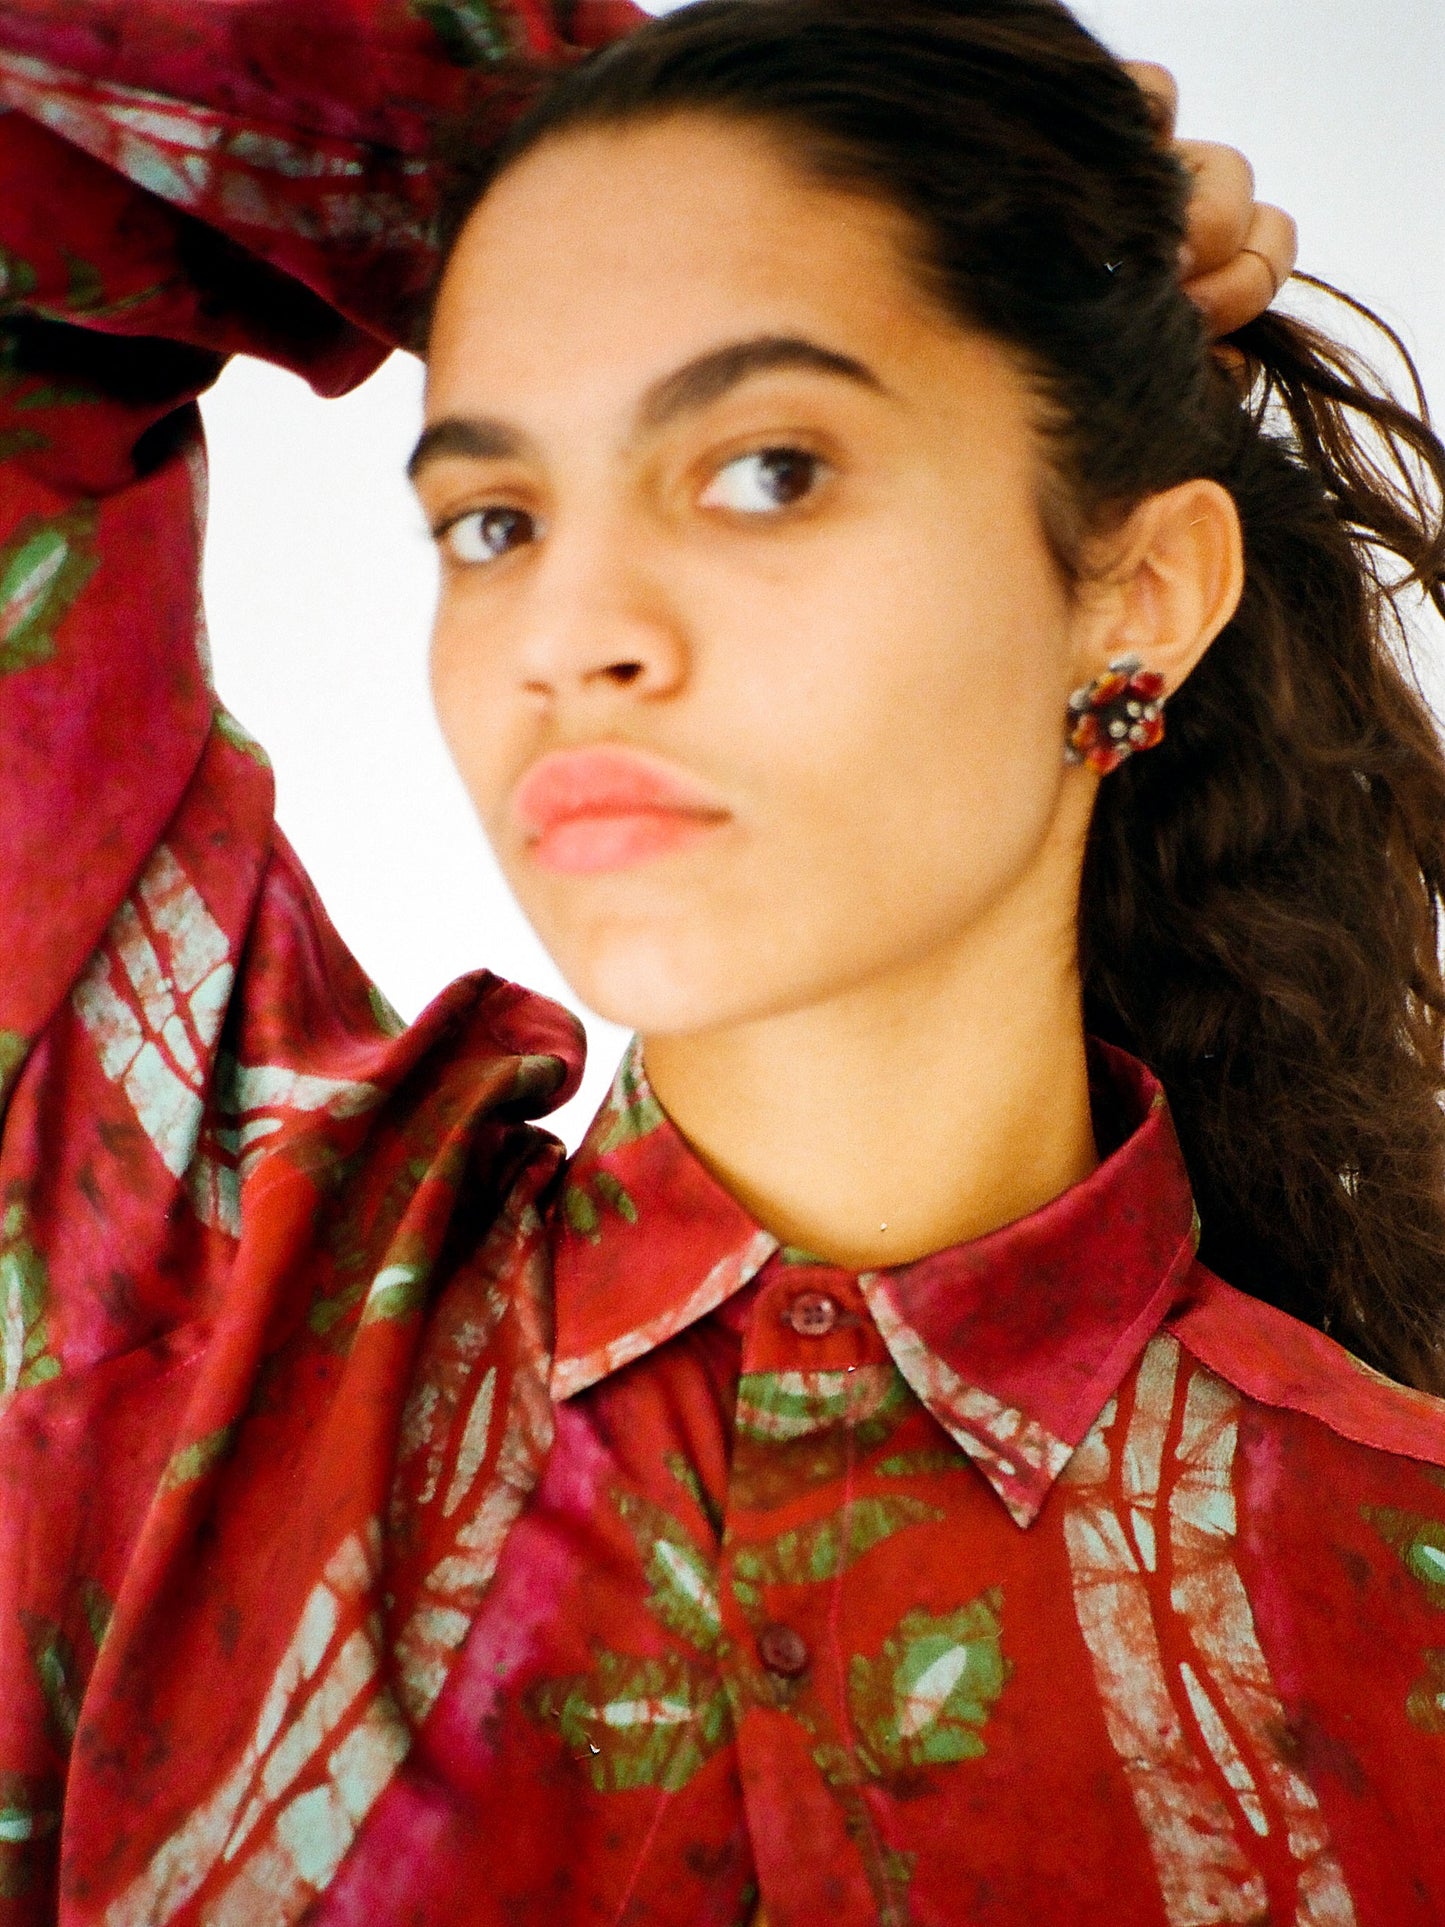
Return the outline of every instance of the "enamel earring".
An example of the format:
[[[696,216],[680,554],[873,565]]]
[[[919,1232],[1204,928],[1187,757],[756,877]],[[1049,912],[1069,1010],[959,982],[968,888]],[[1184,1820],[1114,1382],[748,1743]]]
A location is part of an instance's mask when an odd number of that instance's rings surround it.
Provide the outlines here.
[[[1136,752],[1155,747],[1165,734],[1163,711],[1164,675],[1144,668],[1140,657],[1130,655],[1113,662],[1106,671],[1069,697],[1065,759],[1072,764],[1086,764],[1101,775],[1108,775]]]

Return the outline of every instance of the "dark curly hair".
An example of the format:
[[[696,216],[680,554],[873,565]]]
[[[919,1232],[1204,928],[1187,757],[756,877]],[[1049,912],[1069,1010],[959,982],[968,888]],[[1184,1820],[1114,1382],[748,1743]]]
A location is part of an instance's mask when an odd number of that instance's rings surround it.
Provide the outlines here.
[[[966,326],[980,328],[1017,353],[1044,400],[1051,449],[1050,534],[1062,563],[1076,571],[1082,539],[1151,494],[1197,476],[1230,491],[1244,526],[1247,578],[1239,610],[1170,707],[1167,741],[1104,782],[1091,831],[1080,911],[1081,966],[1090,1028],[1140,1055],[1164,1081],[1197,1194],[1204,1260],[1238,1286],[1335,1335],[1375,1366],[1418,1387],[1445,1392],[1445,995],[1438,945],[1445,876],[1445,760],[1404,649],[1403,597],[1422,594],[1445,614],[1445,459],[1407,355],[1414,393],[1408,406],[1344,348],[1301,320],[1270,312],[1215,351],[1176,273],[1189,180],[1160,137],[1148,102],[1118,62],[1056,0],[707,0],[645,26],[552,84],[476,176],[460,168],[446,219],[451,236],[495,174],[566,130],[699,112],[775,129],[809,177],[876,197],[908,216],[920,281]]]

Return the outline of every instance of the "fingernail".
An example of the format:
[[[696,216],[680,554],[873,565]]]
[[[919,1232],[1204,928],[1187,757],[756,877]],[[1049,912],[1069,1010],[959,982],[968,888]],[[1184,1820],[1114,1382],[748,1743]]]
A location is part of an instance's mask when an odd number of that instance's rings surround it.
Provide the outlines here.
[[[1180,246],[1177,257],[1178,271],[1181,279],[1189,279],[1196,267],[1196,257],[1194,249],[1186,242]]]

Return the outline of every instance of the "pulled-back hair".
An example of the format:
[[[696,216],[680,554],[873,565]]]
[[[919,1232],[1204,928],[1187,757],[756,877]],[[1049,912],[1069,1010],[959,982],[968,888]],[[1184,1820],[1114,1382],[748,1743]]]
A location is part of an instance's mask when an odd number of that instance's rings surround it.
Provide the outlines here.
[[[1011,348],[1039,389],[1052,459],[1046,514],[1055,553],[1075,573],[1085,539],[1150,494],[1197,476],[1215,479],[1233,496],[1243,525],[1247,576],[1239,609],[1170,706],[1167,740],[1104,781],[1091,830],[1080,910],[1081,962],[1089,1027],[1141,1056],[1164,1081],[1197,1195],[1204,1259],[1233,1283],[1326,1330],[1397,1379],[1445,1391],[1445,990],[1438,951],[1445,875],[1445,759],[1410,673],[1396,597],[1421,591],[1443,612],[1445,448],[1430,430],[1417,381],[1412,411],[1344,349],[1302,321],[1272,312],[1235,334],[1226,367],[1177,278],[1189,184],[1128,73],[1056,0],[707,0],[646,26],[555,82],[476,177],[459,179],[450,233],[495,173],[560,133],[698,111],[777,131],[803,174],[892,205],[909,218],[921,284],[959,320]]]

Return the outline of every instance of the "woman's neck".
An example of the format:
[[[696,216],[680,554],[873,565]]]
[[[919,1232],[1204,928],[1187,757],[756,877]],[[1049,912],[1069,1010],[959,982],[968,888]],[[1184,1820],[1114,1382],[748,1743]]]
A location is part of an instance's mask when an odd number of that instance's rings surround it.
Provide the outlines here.
[[[1039,931],[1007,920],[998,932],[972,932],[967,944],[806,1009],[716,1031],[645,1038],[647,1074],[662,1105],[708,1168],[779,1239],[854,1270],[898,1264],[990,1231],[1029,1213],[1089,1174],[1098,1162],[1091,1122],[1078,972],[1072,932],[1041,944]]]

